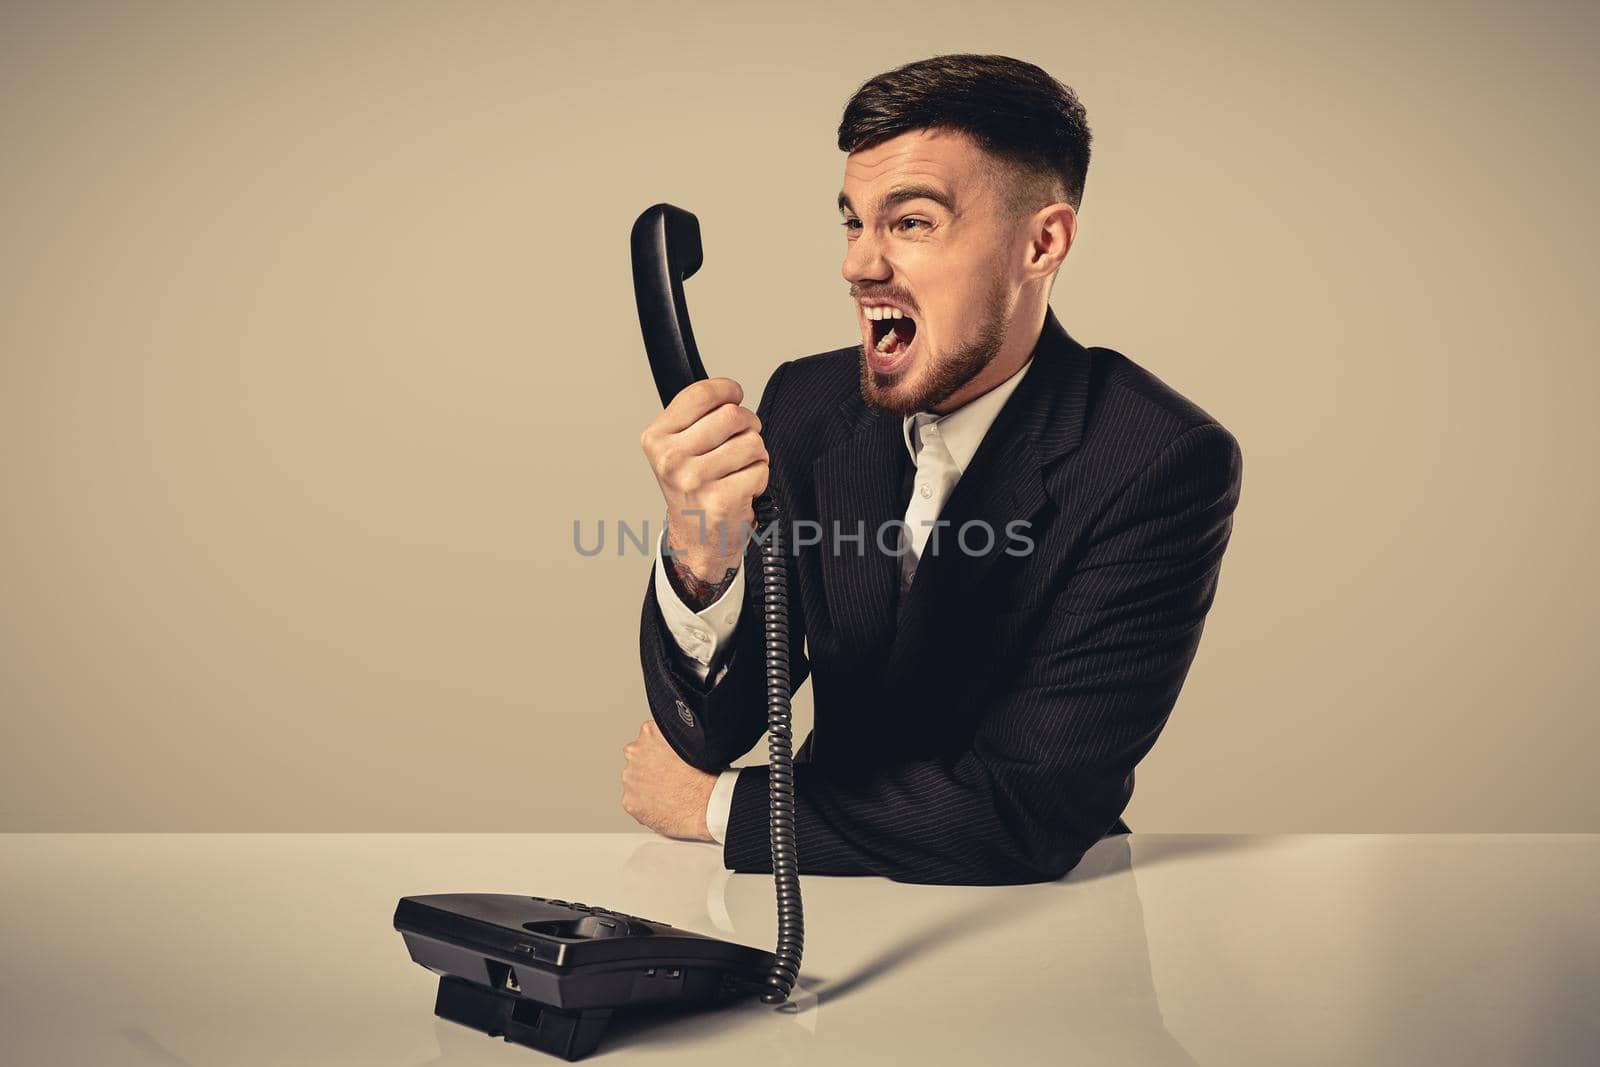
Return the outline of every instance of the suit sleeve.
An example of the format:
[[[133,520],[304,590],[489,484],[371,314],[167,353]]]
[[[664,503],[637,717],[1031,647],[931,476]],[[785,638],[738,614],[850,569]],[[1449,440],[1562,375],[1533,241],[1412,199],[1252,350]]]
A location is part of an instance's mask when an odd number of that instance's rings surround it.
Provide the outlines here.
[[[766,730],[766,710],[763,635],[761,617],[760,547],[753,538],[746,549],[743,566],[746,575],[739,619],[731,640],[720,646],[704,680],[684,662],[662,612],[652,571],[643,605],[640,646],[646,694],[651,714],[670,746],[687,764],[715,774],[749,751]],[[791,600],[791,685],[797,690],[810,669],[802,653],[804,630],[795,600]],[[770,378],[757,409],[766,435],[772,437],[771,412],[788,364],[781,365]],[[768,440],[775,473],[782,461],[775,441]],[[790,588],[796,587],[792,555],[789,562]]]
[[[1221,426],[1207,423],[1179,435],[1108,505],[1083,554],[1041,618],[1032,644],[982,716],[971,746],[956,756],[899,764],[868,776],[842,780],[814,764],[796,766],[798,853],[802,873],[880,875],[908,883],[999,884],[1056,880],[1118,820],[1132,792],[1132,772],[1164,726],[1198,647],[1205,615],[1212,604],[1241,486],[1242,462],[1236,441]],[[747,768],[739,774],[724,851],[726,865],[737,871],[769,871],[765,768]]]

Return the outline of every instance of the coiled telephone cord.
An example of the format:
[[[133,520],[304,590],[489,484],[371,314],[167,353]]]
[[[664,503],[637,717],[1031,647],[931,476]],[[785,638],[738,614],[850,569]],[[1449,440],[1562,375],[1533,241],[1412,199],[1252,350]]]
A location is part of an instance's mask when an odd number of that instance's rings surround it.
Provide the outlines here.
[[[803,949],[804,931],[796,842],[793,752],[791,718],[790,642],[786,556],[780,510],[769,495],[755,501],[760,534],[766,692],[769,743],[769,834],[776,895],[778,931],[775,960],[761,998],[767,1005],[786,1002],[798,976]]]

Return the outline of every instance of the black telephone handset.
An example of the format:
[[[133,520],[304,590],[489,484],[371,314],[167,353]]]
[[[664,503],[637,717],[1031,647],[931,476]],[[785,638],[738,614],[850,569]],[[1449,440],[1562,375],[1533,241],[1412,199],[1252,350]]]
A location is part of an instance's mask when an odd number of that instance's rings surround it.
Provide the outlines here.
[[[778,911],[778,936],[774,963],[762,1000],[774,1004],[785,1002],[797,977],[803,948],[803,922],[795,833],[787,575],[781,513],[770,489],[754,502],[760,542],[769,750],[769,832]],[[707,377],[696,348],[683,291],[683,281],[692,276],[704,262],[697,216],[664,202],[646,209],[633,224],[631,242],[635,295],[647,357],[664,407],[691,382]]]
[[[684,296],[683,282],[694,275],[704,262],[698,220],[693,214],[665,203],[648,208],[635,222],[630,236],[635,295],[646,351],[663,407],[692,382],[708,377],[698,354]]]
[[[708,1003],[758,990],[766,1004],[784,1003],[798,975],[804,938],[795,841],[786,568],[778,506],[770,491],[754,503],[759,525],[769,740],[771,848],[778,903],[778,945],[773,954],[579,902],[506,894],[439,894],[401,898],[393,919],[413,960],[440,976],[434,1014],[494,1036],[575,1060],[595,1050],[613,1011],[641,1005]],[[645,211],[633,226],[632,241],[634,284],[646,350],[663,405],[693,381],[706,377],[693,338],[681,283],[699,269],[702,259],[698,220],[686,211],[662,203]]]

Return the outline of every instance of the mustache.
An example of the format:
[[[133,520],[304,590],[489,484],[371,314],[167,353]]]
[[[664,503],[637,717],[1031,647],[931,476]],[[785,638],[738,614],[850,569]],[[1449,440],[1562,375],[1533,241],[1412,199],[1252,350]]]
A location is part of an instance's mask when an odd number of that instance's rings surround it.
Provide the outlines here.
[[[915,302],[903,294],[888,289],[866,289],[853,285],[849,287],[849,294],[852,299],[859,301],[865,299],[875,299],[895,303],[914,311],[919,310]]]

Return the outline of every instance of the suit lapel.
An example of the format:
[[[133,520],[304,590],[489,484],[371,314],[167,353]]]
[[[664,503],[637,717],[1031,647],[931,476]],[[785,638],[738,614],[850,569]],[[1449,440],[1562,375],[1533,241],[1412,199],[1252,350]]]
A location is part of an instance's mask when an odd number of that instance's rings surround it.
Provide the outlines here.
[[[900,417],[871,410],[856,396],[842,406],[831,443],[813,463],[813,478],[822,530],[821,570],[831,617],[842,645],[864,656],[883,652],[893,639],[899,576],[897,559],[878,548],[878,530],[885,529],[886,540],[897,533],[886,525],[903,519],[905,502],[899,499],[901,474],[910,459],[905,448]],[[834,522],[846,538],[862,531],[862,543],[834,539]]]

